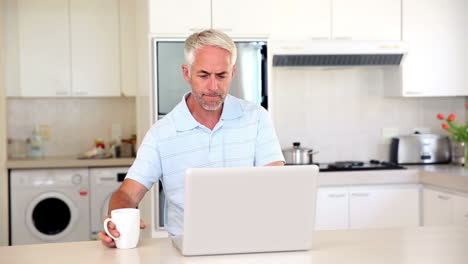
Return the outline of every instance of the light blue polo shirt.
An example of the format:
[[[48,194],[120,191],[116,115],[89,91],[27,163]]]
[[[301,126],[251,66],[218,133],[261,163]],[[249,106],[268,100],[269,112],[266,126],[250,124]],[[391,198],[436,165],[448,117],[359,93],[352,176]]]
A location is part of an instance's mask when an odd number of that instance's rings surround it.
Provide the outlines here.
[[[277,161],[285,161],[273,126],[267,111],[263,107],[227,94],[220,119],[213,131],[196,121],[190,112],[186,103],[186,99],[191,93],[187,93],[179,104],[168,114],[152,126],[145,136],[132,166],[128,171],[127,178],[137,181],[149,189],[161,179],[164,187],[166,198],[166,217],[165,226],[168,232],[174,235],[181,235],[183,231],[184,193],[184,181],[186,168],[217,167],[243,167],[262,166]]]

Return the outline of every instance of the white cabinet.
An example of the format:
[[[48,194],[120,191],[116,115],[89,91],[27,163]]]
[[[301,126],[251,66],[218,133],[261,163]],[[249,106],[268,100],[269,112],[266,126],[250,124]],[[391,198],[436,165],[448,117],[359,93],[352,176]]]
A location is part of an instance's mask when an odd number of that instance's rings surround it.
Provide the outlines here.
[[[464,226],[468,226],[468,197],[460,196],[456,196],[456,194],[453,198],[453,216],[454,224],[457,225]]]
[[[294,0],[286,2],[279,0],[273,1],[272,29],[271,32],[273,39],[288,40],[294,39],[303,40],[334,39],[337,40],[401,40],[401,0],[381,0],[377,1],[371,0]]]
[[[333,12],[332,21],[332,35],[334,39],[367,40],[401,40],[401,0],[332,0],[332,8]]]
[[[331,36],[331,0],[289,0],[291,1],[274,0],[272,3],[272,22],[271,37],[275,39],[286,40],[286,41],[293,40],[329,39]]]
[[[371,186],[373,187],[364,186],[350,188],[350,203],[349,201],[350,214],[349,218],[350,224],[350,228],[378,228],[401,227],[419,226],[419,187],[415,186]]]
[[[355,228],[380,228],[401,227],[420,226],[420,185],[410,184],[408,185],[375,185],[344,187],[325,187],[319,188],[317,198],[316,221],[316,229],[321,230],[325,230]]]
[[[124,96],[135,96],[136,94],[137,79],[136,38],[136,4],[134,0],[120,0],[119,16],[120,20],[120,68],[121,94]]]
[[[267,0],[257,0],[253,1],[249,0],[237,0],[234,4],[232,0],[212,0],[212,28],[223,31],[233,37],[267,37],[270,31],[270,27],[271,1]]]
[[[185,36],[197,31],[211,27],[211,0],[174,0],[170,1],[162,0],[149,0],[150,16],[150,28],[151,32],[159,35],[178,36],[180,35]]]
[[[126,95],[133,95],[136,84],[135,39],[135,1],[127,0],[20,0],[16,2],[8,0],[10,10],[7,13],[8,28],[7,39],[9,54],[6,59],[8,65],[13,65],[8,74],[8,96],[39,97],[72,96],[120,96],[121,92]]]
[[[18,24],[19,82],[16,90],[9,89],[9,96],[66,96],[71,94],[70,52],[69,25],[69,11],[68,0],[18,0],[17,5]]]
[[[232,37],[267,37],[270,31],[270,25],[271,5],[268,0],[259,0],[253,1],[241,0],[234,2],[226,0],[177,0],[173,1],[157,0],[150,0],[150,29],[153,34],[160,37],[184,37],[189,35],[194,32],[204,29],[213,28],[223,31]]]
[[[402,79],[390,84],[385,93],[391,96],[445,96],[468,95],[468,89],[466,85],[468,78],[466,73],[468,69],[468,35],[466,29],[468,18],[465,13],[468,8],[468,1],[462,0],[450,0],[446,1],[434,0],[403,0],[402,32],[403,40],[409,44],[409,51],[400,69],[395,75]]]
[[[348,189],[345,187],[325,187],[323,188],[319,188],[318,192],[317,197],[316,220],[315,221],[316,229],[323,230],[348,229],[348,217],[349,213],[348,202]]]
[[[72,76],[72,85],[73,95],[78,96],[120,96],[120,74],[119,41],[119,5],[118,0],[70,0],[70,13]]]
[[[428,226],[433,225],[461,225],[468,226],[468,196],[454,194],[449,192],[425,188],[423,192],[423,224]]]

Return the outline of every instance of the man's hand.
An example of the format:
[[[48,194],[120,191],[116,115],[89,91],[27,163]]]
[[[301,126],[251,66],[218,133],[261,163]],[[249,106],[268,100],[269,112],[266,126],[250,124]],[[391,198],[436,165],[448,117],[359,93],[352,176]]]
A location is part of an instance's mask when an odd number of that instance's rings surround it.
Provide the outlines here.
[[[107,247],[114,248],[116,247],[114,240],[109,236],[107,234],[105,231],[103,231],[98,234],[98,237],[102,244]],[[113,222],[109,222],[108,225],[109,232],[116,238],[120,236],[120,234],[116,228],[115,224]],[[146,226],[143,220],[140,220],[140,229],[144,229]],[[109,216],[105,216],[102,221],[106,221],[104,220],[110,217]]]

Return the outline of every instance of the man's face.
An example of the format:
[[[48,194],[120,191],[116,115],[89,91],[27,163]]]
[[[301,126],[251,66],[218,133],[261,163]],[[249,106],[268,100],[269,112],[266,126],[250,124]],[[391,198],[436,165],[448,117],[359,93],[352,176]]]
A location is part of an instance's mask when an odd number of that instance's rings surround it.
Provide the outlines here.
[[[191,72],[189,73],[188,65],[183,65],[183,71],[185,80],[191,85],[193,98],[206,110],[218,110],[221,106],[229,90],[229,88],[235,72],[235,67],[231,66],[231,54],[226,50],[221,48],[210,46],[206,46],[199,49],[195,52],[195,58],[191,68]]]

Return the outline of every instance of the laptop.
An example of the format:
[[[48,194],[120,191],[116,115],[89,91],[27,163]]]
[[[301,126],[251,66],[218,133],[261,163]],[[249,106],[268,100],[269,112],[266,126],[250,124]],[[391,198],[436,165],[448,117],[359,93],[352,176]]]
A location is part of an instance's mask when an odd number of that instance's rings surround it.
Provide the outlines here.
[[[312,249],[314,228],[317,185],[318,167],[314,165],[304,166],[279,166],[236,168],[195,168],[186,170],[185,186],[184,235],[172,237],[173,243],[184,256],[243,253],[307,250]]]

